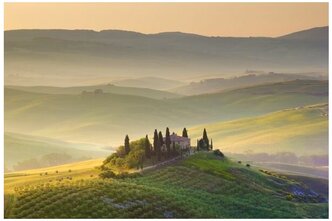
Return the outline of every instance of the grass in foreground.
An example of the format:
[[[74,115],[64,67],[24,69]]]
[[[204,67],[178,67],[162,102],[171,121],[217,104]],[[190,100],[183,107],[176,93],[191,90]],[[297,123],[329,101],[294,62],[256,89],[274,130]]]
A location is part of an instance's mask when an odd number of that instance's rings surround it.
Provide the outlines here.
[[[154,170],[144,172],[141,176],[135,178],[115,179],[102,179],[95,177],[90,179],[80,178],[69,180],[46,182],[33,185],[24,185],[17,187],[15,192],[10,199],[10,210],[5,212],[7,217],[16,218],[175,218],[285,218],[328,218],[328,203],[320,203],[321,196],[309,197],[310,190],[293,178],[275,175],[270,175],[234,162],[216,157],[211,153],[199,153],[177,164]],[[302,191],[303,197],[297,193]]]

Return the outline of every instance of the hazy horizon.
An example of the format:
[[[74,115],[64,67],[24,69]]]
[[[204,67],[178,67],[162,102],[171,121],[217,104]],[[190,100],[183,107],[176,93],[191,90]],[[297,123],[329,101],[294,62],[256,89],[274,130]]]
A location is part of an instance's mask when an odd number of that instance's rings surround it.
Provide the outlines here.
[[[39,28],[33,29],[35,28],[10,29],[4,31],[6,32],[11,31],[32,30],[37,30],[46,31],[51,30],[80,31],[90,31],[100,33],[100,32],[109,31],[116,31],[123,32],[136,33],[146,35],[155,35],[169,33],[180,33],[192,35],[197,35],[205,37],[222,38],[248,38],[255,37],[260,38],[258,37],[267,38],[276,38],[281,37],[285,35],[291,34],[312,29],[319,28],[329,27],[329,25],[324,25],[326,26],[315,26],[304,29],[291,31],[291,32],[284,33],[278,36],[220,36],[210,36],[202,34],[193,33],[189,32],[184,32],[176,30],[171,30],[159,32],[151,33],[139,32],[139,31],[123,29],[105,29],[99,30],[89,29],[79,28],[75,29],[71,29],[55,28],[57,29],[51,28]]]
[[[100,31],[101,30],[128,30],[136,32],[148,34],[168,32],[179,32],[196,34],[206,36],[247,37],[277,37],[286,34],[316,27],[328,26],[328,3],[322,3],[205,3],[5,3],[5,30],[32,29],[59,29],[74,30],[79,29]]]

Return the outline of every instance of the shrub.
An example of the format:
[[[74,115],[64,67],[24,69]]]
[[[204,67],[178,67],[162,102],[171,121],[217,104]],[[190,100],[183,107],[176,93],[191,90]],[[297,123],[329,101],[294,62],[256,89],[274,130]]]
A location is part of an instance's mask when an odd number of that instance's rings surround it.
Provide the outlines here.
[[[286,199],[290,201],[293,200],[293,195],[292,194],[288,194],[286,197]]]
[[[239,164],[243,163],[241,162],[243,161],[238,161]]]
[[[250,167],[250,164],[246,164],[247,167]]]
[[[99,175],[99,177],[103,179],[110,178],[115,178],[116,176],[116,175],[113,171],[109,170],[104,170],[106,171],[102,171]]]
[[[216,150],[214,150],[213,153],[217,156],[224,157],[224,154],[218,149]]]

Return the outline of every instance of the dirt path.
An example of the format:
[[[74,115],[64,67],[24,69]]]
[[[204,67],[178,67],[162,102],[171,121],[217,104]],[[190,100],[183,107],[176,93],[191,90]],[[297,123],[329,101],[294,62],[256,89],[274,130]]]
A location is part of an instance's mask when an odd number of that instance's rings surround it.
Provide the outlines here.
[[[169,160],[165,161],[162,162],[157,164],[146,167],[141,170],[140,171],[142,172],[148,170],[157,168],[163,166],[173,163],[179,160],[187,158],[187,157],[192,155],[196,153],[192,153],[188,155],[178,156]]]

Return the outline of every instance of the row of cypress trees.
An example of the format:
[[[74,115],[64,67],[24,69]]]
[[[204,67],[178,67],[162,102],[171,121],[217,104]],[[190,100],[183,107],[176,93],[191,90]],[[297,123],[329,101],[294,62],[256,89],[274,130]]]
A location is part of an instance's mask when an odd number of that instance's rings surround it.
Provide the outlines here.
[[[158,132],[156,128],[154,132],[153,145],[153,147],[151,144],[149,140],[148,135],[146,135],[145,140],[145,156],[150,160],[151,156],[156,155],[158,160],[161,160],[162,155],[169,157],[175,154],[176,154],[176,149],[175,142],[171,143],[170,134],[169,128],[167,126],[166,131],[165,142],[161,131]],[[197,149],[198,151],[203,150],[212,150],[213,148],[213,143],[212,138],[210,143],[210,141],[207,134],[206,128],[204,128],[203,133],[203,135],[201,139],[197,140]],[[126,135],[124,145],[125,149],[125,153],[128,154],[130,151],[130,146],[129,139],[128,135]],[[186,128],[184,128],[182,132],[182,137],[187,137],[188,139],[188,133]],[[165,143],[166,149],[166,151],[163,151],[162,148]]]
[[[171,141],[169,128],[167,127],[166,129],[165,142],[161,131],[158,132],[156,128],[154,132],[153,145],[151,145],[148,135],[146,135],[144,144],[145,154],[146,158],[150,159],[152,156],[156,156],[159,162],[163,156],[164,157],[168,158],[170,157],[178,154],[176,150],[176,146],[174,142],[172,143]],[[130,144],[128,135],[126,135],[124,143],[125,154],[127,155],[130,151]],[[183,137],[188,137],[188,133],[186,128],[184,128],[182,134]],[[162,149],[163,145],[165,145],[166,149],[167,150]]]

